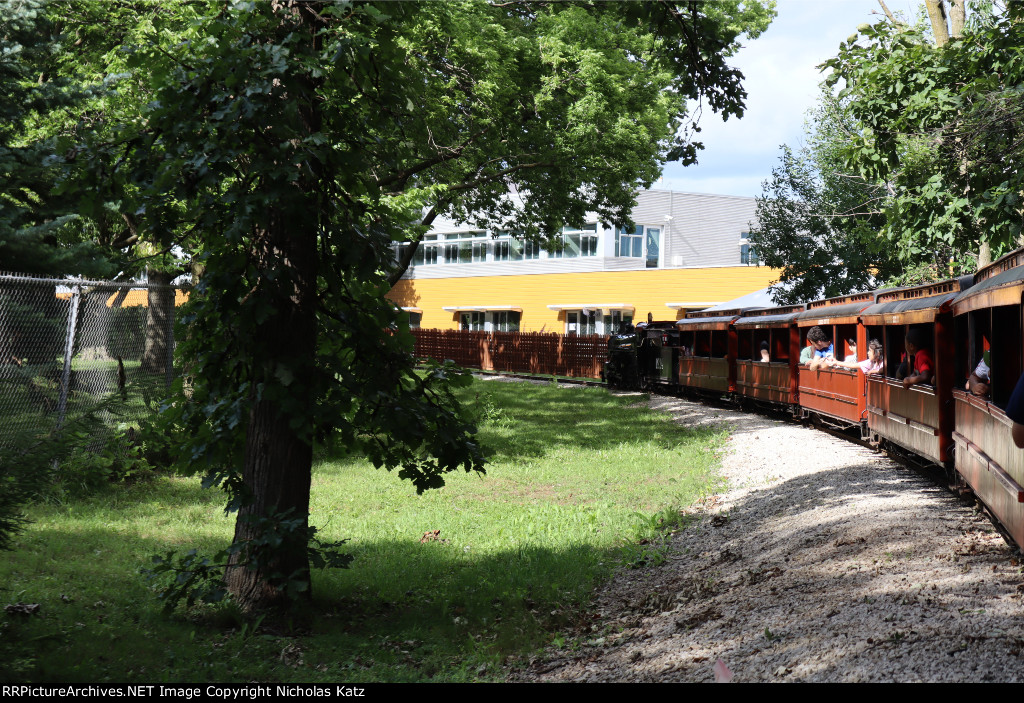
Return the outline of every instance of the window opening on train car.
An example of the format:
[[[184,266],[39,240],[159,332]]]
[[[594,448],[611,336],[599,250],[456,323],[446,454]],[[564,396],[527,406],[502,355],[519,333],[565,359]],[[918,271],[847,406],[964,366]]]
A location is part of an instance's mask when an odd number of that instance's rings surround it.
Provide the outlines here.
[[[814,344],[809,337],[806,337],[804,343],[799,359],[799,365],[804,366],[808,365],[811,361],[816,350]]]
[[[1011,396],[1005,410],[1007,417],[1013,422],[1011,430],[1011,436],[1014,443],[1018,448],[1024,448],[1024,374],[1017,381]]]
[[[879,374],[884,370],[883,347],[882,342],[876,338],[872,338],[869,342],[867,352],[867,359],[860,361],[852,360],[854,361],[845,360],[842,362],[834,362],[833,366],[841,368],[858,369],[866,375]]]
[[[754,352],[757,348],[757,341],[755,331],[750,330],[748,331],[743,331],[738,334],[738,344],[737,359],[742,360],[746,360],[757,361],[758,355]]]
[[[991,388],[991,370],[988,361],[985,357],[989,356],[989,352],[985,351],[983,357],[978,363],[970,375],[965,385],[965,390],[978,397],[986,398],[989,396]]]
[[[967,345],[958,344],[956,348],[956,367],[960,373],[967,375],[963,389],[980,398],[989,398],[991,391],[991,341],[990,310],[986,309],[972,311],[965,316],[956,319],[956,336],[958,340],[967,339]]]
[[[815,350],[812,355],[809,365],[810,370],[829,365],[829,360],[834,358],[835,353],[834,345],[829,335],[828,331],[819,326],[814,326],[808,333],[808,338],[814,346]]]
[[[711,350],[711,331],[698,331],[695,335],[694,355],[700,357],[709,357],[712,355]]]
[[[689,331],[685,332],[681,332],[679,336],[680,354],[684,356],[692,356],[694,353],[694,341],[695,335],[693,331]]]
[[[992,401],[1000,407],[1005,407],[1016,383],[1022,372],[1021,319],[1021,305],[1010,305],[991,308],[991,357],[990,372]]]
[[[905,355],[904,342],[906,331],[903,325],[889,325],[884,327],[883,343],[886,362],[885,376],[899,380],[907,375],[904,359]]]
[[[726,358],[728,351],[728,332],[724,330],[716,330],[711,332],[711,343],[710,356],[716,358]]]
[[[932,344],[932,327],[928,326],[913,326],[907,332],[904,341],[907,367],[906,374],[902,379],[903,388],[908,388],[916,384],[931,385],[935,372],[935,363],[931,352]]]
[[[771,331],[768,329],[753,330],[752,341],[752,346],[750,353],[752,359],[759,362],[766,362],[771,361],[770,344],[770,337]],[[763,352],[768,351],[767,355]]]
[[[780,362],[788,362],[789,358],[789,349],[790,331],[787,329],[777,329],[772,331],[771,339],[772,343],[772,360]]]

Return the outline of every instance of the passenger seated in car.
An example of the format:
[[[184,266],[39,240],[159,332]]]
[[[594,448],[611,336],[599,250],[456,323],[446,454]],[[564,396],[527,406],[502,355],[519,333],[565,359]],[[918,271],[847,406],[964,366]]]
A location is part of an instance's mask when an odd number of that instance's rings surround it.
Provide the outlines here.
[[[907,333],[905,340],[905,347],[908,360],[908,375],[901,380],[905,389],[916,384],[931,384],[934,374],[934,362],[928,348],[928,335],[920,328],[911,328]]]
[[[760,346],[760,361],[766,363],[770,362],[769,342],[763,341]]]
[[[1013,422],[1011,430],[1011,437],[1015,445],[1019,448],[1024,448],[1024,374],[1022,374],[1018,381],[1007,405],[1005,411],[1008,418]]]
[[[990,384],[991,370],[983,357],[977,365],[965,385],[965,389],[974,395],[980,397],[988,397],[991,389]]]
[[[830,366],[842,368],[853,368],[860,369],[865,375],[882,373],[884,366],[884,362],[882,352],[882,345],[880,341],[876,339],[871,339],[868,345],[867,359],[859,362],[854,359],[852,362],[849,357],[842,362],[834,361]]]
[[[807,345],[802,349],[799,360],[799,365],[804,366],[808,365],[811,361],[814,353],[816,349],[813,343],[808,337],[807,341]]]
[[[828,366],[830,362],[834,357],[834,346],[828,336],[822,328],[814,325],[808,333],[807,338],[814,346],[815,348],[809,363],[809,369],[814,369]]]
[[[857,362],[857,349],[856,340],[852,338],[848,338],[846,341],[850,352],[843,360],[844,363],[853,363]]]

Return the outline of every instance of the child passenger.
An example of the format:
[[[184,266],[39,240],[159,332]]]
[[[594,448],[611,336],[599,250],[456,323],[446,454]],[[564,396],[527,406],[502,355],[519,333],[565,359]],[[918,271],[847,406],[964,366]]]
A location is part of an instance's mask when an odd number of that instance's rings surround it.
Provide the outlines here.
[[[850,353],[844,358],[843,362],[857,362],[857,349],[856,340],[852,338],[848,338],[847,343]]]
[[[991,387],[991,373],[990,368],[983,357],[977,365],[965,385],[965,389],[974,395],[983,398],[989,395]]]
[[[814,326],[809,331],[807,337],[808,341],[814,346],[815,350],[809,364],[809,368],[813,369],[829,365],[830,360],[834,358],[834,346],[827,334],[820,326]]]
[[[863,361],[850,360],[849,357],[843,362],[833,362],[832,367],[849,368],[856,368],[861,370],[865,375],[882,373],[884,366],[882,351],[882,343],[877,339],[871,339],[868,345],[867,359]]]
[[[926,333],[920,328],[911,328],[907,333],[905,340],[906,355],[912,359],[912,373],[901,380],[905,389],[916,384],[930,384],[934,375],[934,362],[927,346],[928,341]]]

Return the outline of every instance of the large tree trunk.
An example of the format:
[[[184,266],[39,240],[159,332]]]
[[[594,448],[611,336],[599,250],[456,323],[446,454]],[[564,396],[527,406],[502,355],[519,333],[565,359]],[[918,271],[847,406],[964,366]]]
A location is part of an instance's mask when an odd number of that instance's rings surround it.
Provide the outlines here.
[[[957,38],[962,36],[963,29],[966,22],[967,3],[966,0],[950,0],[950,34],[951,38]]]
[[[978,261],[977,267],[979,270],[992,262],[991,251],[991,246],[989,242],[983,242],[979,244]]]
[[[175,290],[169,286],[176,274],[167,272],[150,271],[148,278],[151,285],[147,292],[148,310],[143,353],[141,359],[141,371],[154,374],[166,373],[171,360],[174,317]]]
[[[262,278],[252,304],[266,303],[275,311],[266,323],[266,332],[256,343],[252,402],[245,446],[243,480],[248,494],[236,521],[234,543],[251,546],[237,555],[233,564],[256,562],[232,567],[227,574],[229,590],[246,613],[285,603],[287,596],[281,588],[287,582],[309,591],[308,526],[312,454],[312,431],[305,419],[298,428],[292,426],[298,412],[307,412],[315,405],[314,378],[316,343],[316,313],[317,240],[316,227],[283,211],[259,242],[257,256],[276,272],[272,279]],[[260,544],[276,530],[285,540],[276,546]],[[296,529],[282,530],[281,519],[298,521]]]
[[[944,0],[925,0],[927,11],[931,24],[936,44],[940,48],[948,42],[950,37],[949,32],[947,16]]]
[[[253,366],[252,400],[244,453],[243,479],[246,490],[236,523],[234,544],[245,547],[234,556],[225,577],[229,590],[245,613],[285,604],[299,592],[307,599],[311,594],[308,549],[308,531],[316,377],[318,242],[320,209],[318,180],[324,177],[320,163],[310,160],[285,166],[301,174],[294,182],[294,194],[268,213],[266,230],[256,233],[252,260],[260,263],[261,275],[249,304],[273,311],[252,346]],[[319,87],[309,75],[297,79],[297,92],[288,98],[298,103],[299,130],[308,136],[321,130],[322,117],[317,99]],[[304,30],[315,47],[320,41],[310,15],[303,11],[302,3],[282,2],[274,9],[287,17],[282,24],[283,31]]]

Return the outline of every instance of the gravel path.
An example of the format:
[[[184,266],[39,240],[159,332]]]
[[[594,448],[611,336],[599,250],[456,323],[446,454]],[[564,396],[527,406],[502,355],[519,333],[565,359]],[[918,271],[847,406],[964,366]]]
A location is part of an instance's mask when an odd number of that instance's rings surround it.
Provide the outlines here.
[[[984,517],[926,479],[858,445],[793,424],[668,398],[653,398],[652,406],[672,413],[684,425],[728,422],[734,427],[722,468],[730,490],[705,502],[692,525],[675,536],[667,563],[641,570],[624,570],[598,594],[591,629],[575,649],[552,650],[512,678],[519,681],[714,681],[713,665],[722,658],[736,681],[1024,681],[1024,583],[1018,557]]]

